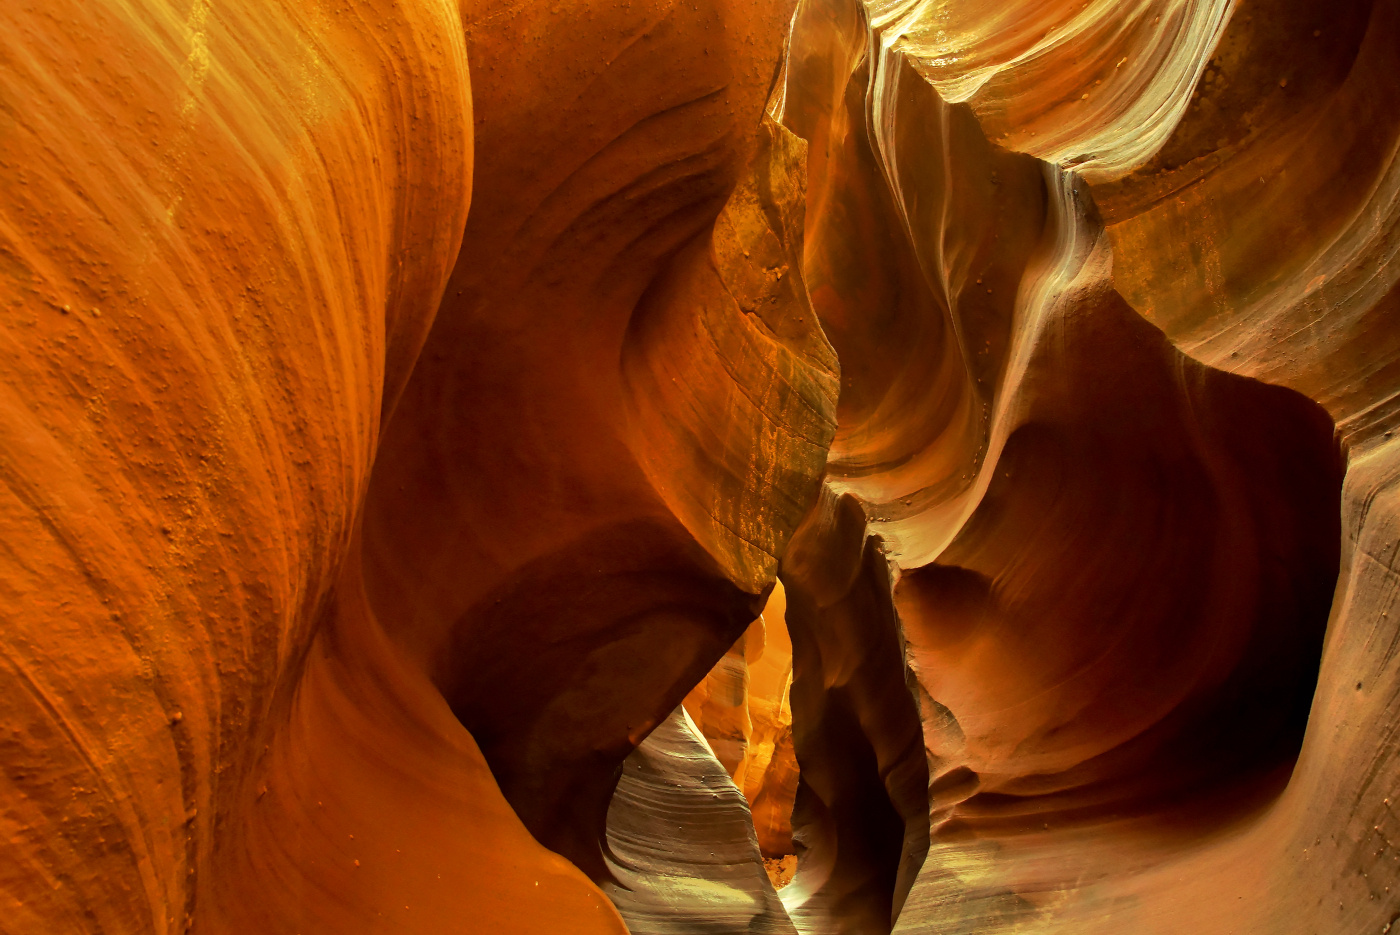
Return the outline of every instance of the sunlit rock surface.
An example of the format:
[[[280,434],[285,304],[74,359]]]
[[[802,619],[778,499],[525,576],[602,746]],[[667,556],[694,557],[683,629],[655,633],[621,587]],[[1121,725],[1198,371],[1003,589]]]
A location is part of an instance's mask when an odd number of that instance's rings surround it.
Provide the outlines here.
[[[747,700],[751,725],[751,732],[744,761],[735,774],[735,781],[751,805],[757,839],[764,856],[772,861],[792,855],[791,816],[798,779],[798,769],[793,742],[790,691],[792,676],[792,643],[786,621],[787,605],[785,588],[779,583],[771,594],[762,616],[764,624],[764,643],[762,651],[754,661],[747,663],[748,677]]]
[[[1390,800],[1400,780],[1393,729],[1397,689],[1387,611],[1386,459],[1396,327],[1387,317],[1396,229],[1387,179],[1395,170],[1397,5],[1345,4],[1336,12],[1299,4],[1045,4],[1029,10],[971,3],[858,4],[816,1],[798,5],[782,118],[812,145],[806,251],[812,299],[842,362],[843,388],[826,488],[855,497],[865,526],[880,537],[929,766],[930,849],[893,927],[900,932],[1380,932],[1400,911]],[[802,740],[802,665],[792,687],[804,786],[833,771]],[[794,890],[839,853],[841,847],[815,843],[803,856]],[[825,923],[837,931],[869,931],[834,908]],[[822,824],[800,812],[794,837]],[[1357,562],[1363,540],[1382,560]],[[808,553],[801,533],[785,563]],[[828,533],[830,554],[850,534]]]
[[[764,871],[745,799],[684,709],[678,709],[626,759],[608,814],[608,868],[615,882],[604,883],[604,890],[617,905],[633,935],[656,935],[746,932],[764,935],[796,935],[794,928]]]
[[[780,582],[774,589],[762,613],[698,685],[685,697],[684,706],[705,740],[750,805],[756,836],[765,859],[775,860],[793,855],[791,819],[799,772],[794,749],[790,695],[793,668],[792,645],[785,618],[787,606],[785,589]]]
[[[0,741],[0,931],[18,933],[699,932],[1362,935],[1400,924],[1400,644],[1397,593],[1400,360],[1400,0],[772,0],[322,3],[317,0],[19,0],[0,9]],[[763,864],[796,854],[797,877],[776,893]]]
[[[833,427],[836,364],[802,288],[803,143],[763,117],[791,9],[774,4],[479,4],[151,3],[5,7],[3,157],[4,453],[3,806],[0,816],[0,925],[17,932],[427,932],[467,924],[485,931],[624,932],[621,918],[583,871],[603,880],[604,820],[621,762],[717,660],[763,605],[784,543],[813,499]]]

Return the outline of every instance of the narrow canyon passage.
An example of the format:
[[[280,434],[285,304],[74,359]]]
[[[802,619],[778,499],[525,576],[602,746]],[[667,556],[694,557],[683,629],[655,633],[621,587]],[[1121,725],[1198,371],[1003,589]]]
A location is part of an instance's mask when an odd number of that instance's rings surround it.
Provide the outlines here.
[[[1400,290],[1400,0],[540,0],[229,0],[26,0],[0,11],[0,595],[0,934],[576,933],[580,935],[1361,935],[1400,924],[1400,498]]]

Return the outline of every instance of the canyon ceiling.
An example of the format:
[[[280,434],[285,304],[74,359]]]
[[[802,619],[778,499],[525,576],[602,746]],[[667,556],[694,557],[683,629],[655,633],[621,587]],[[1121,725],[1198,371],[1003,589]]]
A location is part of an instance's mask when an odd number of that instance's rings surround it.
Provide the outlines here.
[[[6,935],[569,933],[573,935],[1362,935],[1400,924],[1400,309],[1400,0],[4,0],[0,33],[0,930]]]

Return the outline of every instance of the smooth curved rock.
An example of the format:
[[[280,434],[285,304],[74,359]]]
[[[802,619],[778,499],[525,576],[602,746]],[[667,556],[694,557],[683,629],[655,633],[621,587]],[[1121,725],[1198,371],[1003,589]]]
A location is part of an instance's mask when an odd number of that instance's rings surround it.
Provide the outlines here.
[[[793,743],[789,691],[792,678],[792,646],[785,620],[787,605],[783,584],[777,583],[761,615],[685,699],[686,710],[751,807],[755,832],[764,858],[772,860],[794,855],[791,818],[799,774]]]
[[[182,932],[219,897],[226,832],[239,825],[270,724],[286,718],[314,630],[327,610],[387,415],[409,375],[458,251],[472,181],[471,93],[458,10],[435,1],[348,6],[337,16],[312,3],[8,3],[1,12],[0,306],[5,309],[0,369],[0,583],[6,614],[0,630],[0,714],[6,726],[0,761],[0,925],[13,932]]]
[[[706,98],[701,115],[660,115],[707,132],[698,140],[676,139],[705,154],[717,135],[727,147],[693,164],[690,151],[639,154],[662,164],[642,182],[664,184],[656,196],[675,240],[667,247],[653,217],[639,216],[629,234],[610,218],[638,197],[624,189],[567,224],[600,223],[610,234],[548,233],[560,250],[624,250],[619,257],[563,257],[525,290],[498,296],[544,312],[531,331],[485,298],[443,314],[402,404],[405,417],[391,426],[366,509],[371,599],[396,625],[484,752],[509,801],[539,840],[599,876],[603,822],[621,761],[725,652],[761,608],[783,544],[812,496],[833,426],[834,360],[807,303],[799,272],[801,209],[800,142],[753,110],[752,151],[736,169],[725,163],[732,113]],[[715,216],[700,214],[695,185],[731,194]],[[402,510],[403,498],[447,505],[436,511]],[[729,515],[746,497],[767,504],[763,511]],[[630,271],[589,283],[608,262]],[[463,266],[462,277],[483,276],[489,264]],[[497,241],[496,228],[484,220],[480,235],[467,234]],[[685,480],[692,470],[716,486]],[[462,284],[463,302],[479,287]],[[517,289],[488,277],[492,289]],[[507,540],[491,530],[519,529]]]
[[[887,932],[899,914],[930,845],[926,792],[929,776],[919,718],[904,661],[904,649],[890,590],[891,569],[880,540],[867,533],[864,513],[854,497],[836,495],[828,488],[795,537],[783,565],[794,661],[792,696],[794,746],[800,769],[792,820],[799,861],[797,875],[781,893],[792,917],[804,933]]]
[[[154,933],[693,932],[1363,935],[1400,923],[1400,675],[1396,612],[1400,82],[1399,0],[918,0],[449,2],[17,0],[0,13],[0,594],[0,930]],[[752,622],[782,573],[791,657]],[[792,849],[801,866],[778,900],[761,861]],[[676,706],[697,698],[718,760]]]
[[[1385,810],[1339,771],[1324,795],[1312,744],[1381,733],[1384,715],[1327,689],[1350,587],[1334,594],[1341,543],[1355,540],[1337,515],[1343,466],[1329,413],[1352,451],[1388,417],[1389,330],[1364,339],[1386,308],[1391,229],[1384,184],[1317,160],[1280,173],[1348,205],[1323,229],[1280,240],[1264,219],[1280,202],[1228,199],[1233,154],[1274,143],[1276,157],[1340,148],[1386,167],[1391,119],[1381,117],[1349,134],[1303,135],[1325,108],[1335,122],[1385,98],[1394,16],[1383,4],[1342,9],[1327,38],[1293,64],[1320,85],[1295,92],[1317,109],[1289,112],[1267,98],[1235,134],[1241,146],[1196,156],[1229,121],[1223,108],[1268,86],[1258,77],[1319,13],[1280,4],[1276,22],[1262,3],[1238,9],[1218,37],[1186,34],[1224,16],[1202,5],[1148,37],[1137,5],[1040,8],[1051,30],[998,33],[997,11],[975,5],[871,4],[804,3],[795,21],[782,118],[812,146],[806,263],[815,305],[841,360],[844,383],[826,489],[854,496],[894,565],[889,577],[929,757],[931,849],[895,927],[900,931],[1274,931],[1380,929],[1397,898],[1383,886],[1336,903],[1344,928],[1322,909],[1327,888],[1383,876]],[[1084,45],[1093,17],[1136,45],[1128,63],[1163,71],[1100,87],[1091,66],[1066,69],[1087,105],[1027,75]],[[1304,319],[1269,278],[1264,247],[1322,251],[1314,261],[1361,285]],[[1329,813],[1358,857],[1317,856],[1326,835],[1304,803],[1328,801],[1344,787],[1359,792]],[[1172,107],[1137,140],[1126,140],[1113,122],[1176,81]],[[805,784],[834,771],[812,741],[797,750]],[[1207,362],[1290,386],[1316,399],[1226,375],[1181,355],[1167,339]],[[1230,293],[1221,288],[1216,262],[1250,241]],[[1230,358],[1192,336],[1196,320],[1207,326]],[[1054,120],[1054,140],[1031,138],[1038,120]],[[1386,745],[1367,770],[1393,770]],[[1170,43],[1195,51],[1171,66]],[[1304,869],[1297,856],[1305,833],[1313,839]],[[823,857],[809,848],[797,880]],[[840,554],[839,537],[810,552]],[[1341,349],[1359,339],[1368,357]]]
[[[1324,10],[1309,3],[1243,4],[1179,129],[1159,158],[1094,195],[1104,206],[1115,257],[1114,283],[1131,304],[1189,354],[1213,366],[1294,388],[1327,407],[1347,443],[1360,443],[1394,426],[1400,337],[1390,325],[1398,298],[1395,230],[1400,226],[1400,132],[1395,75],[1400,67],[1400,8],[1392,2],[1349,2]]]
[[[601,887],[622,913],[632,935],[731,935],[735,933],[797,935],[763,868],[746,801],[683,708],[678,708],[627,758],[608,812],[608,869],[614,880]]]
[[[495,931],[622,932],[618,915],[586,877],[535,837],[599,872],[604,812],[622,760],[729,646],[771,588],[779,551],[811,501],[831,430],[836,367],[801,287],[801,142],[762,119],[789,12],[776,4],[552,5],[400,3],[377,9],[300,3],[196,3],[103,3],[5,9],[4,291],[8,322],[4,537],[8,606],[2,917],[23,931],[425,931],[472,920]]]
[[[763,649],[756,659],[747,663],[748,675],[747,703],[752,727],[745,758],[734,778],[751,805],[757,839],[765,859],[779,859],[794,853],[791,837],[791,817],[799,773],[793,744],[790,693],[792,678],[792,643],[786,620],[787,602],[785,589],[779,581],[765,606],[763,616],[765,640]]]

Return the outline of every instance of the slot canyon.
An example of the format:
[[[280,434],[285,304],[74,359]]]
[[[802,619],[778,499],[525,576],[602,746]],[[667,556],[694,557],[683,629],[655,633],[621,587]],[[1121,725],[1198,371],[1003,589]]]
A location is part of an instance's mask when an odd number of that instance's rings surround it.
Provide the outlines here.
[[[0,934],[19,935],[1381,935],[1400,930],[1400,19],[1400,0],[3,0],[0,25]]]

